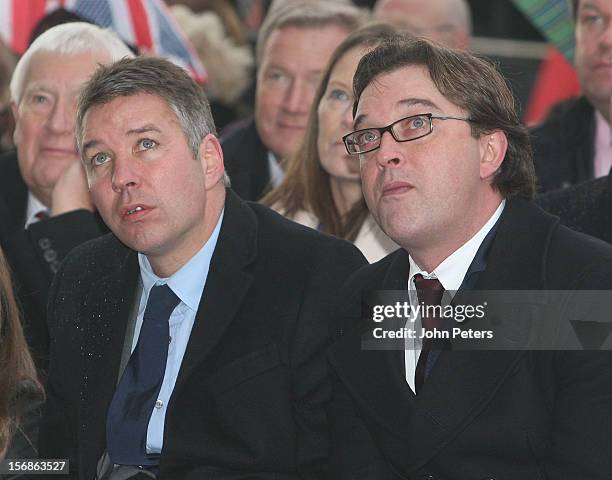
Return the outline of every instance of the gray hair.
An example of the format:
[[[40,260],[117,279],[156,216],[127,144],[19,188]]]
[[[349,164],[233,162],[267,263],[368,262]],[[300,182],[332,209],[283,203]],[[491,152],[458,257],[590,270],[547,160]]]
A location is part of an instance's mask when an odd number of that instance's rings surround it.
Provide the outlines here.
[[[10,87],[11,100],[17,104],[21,101],[24,89],[24,82],[32,59],[37,53],[50,52],[62,55],[75,55],[92,52],[106,53],[109,57],[109,62],[113,62],[125,57],[132,58],[134,55],[121,39],[111,30],[102,28],[92,24],[83,22],[72,22],[53,27],[40,35],[30,46],[17,63],[11,80]]]
[[[141,93],[155,95],[163,99],[175,114],[195,159],[199,158],[199,149],[202,141],[207,134],[217,135],[208,100],[204,91],[189,75],[184,69],[162,58],[148,57],[137,57],[129,59],[123,59],[107,66],[101,66],[86,84],[78,100],[76,122],[76,133],[77,147],[82,157],[83,135],[83,123],[86,112],[93,107],[106,104],[116,98],[136,95]],[[224,182],[227,187],[229,180],[225,175]]]
[[[259,31],[256,47],[256,61],[258,66],[261,64],[265,48],[269,39],[273,32],[287,27],[308,28],[323,28],[331,25],[343,28],[349,33],[363,25],[369,18],[368,12],[344,1],[316,0],[286,0],[279,4],[275,3],[270,9]]]

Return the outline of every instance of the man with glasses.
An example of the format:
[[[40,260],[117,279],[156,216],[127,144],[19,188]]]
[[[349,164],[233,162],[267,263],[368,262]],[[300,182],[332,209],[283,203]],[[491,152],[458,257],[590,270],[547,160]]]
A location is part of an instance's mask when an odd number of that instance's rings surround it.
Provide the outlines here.
[[[453,306],[466,295],[481,290],[579,290],[612,288],[612,247],[566,228],[531,202],[534,189],[534,172],[528,134],[518,119],[510,89],[494,67],[468,53],[448,50],[421,39],[398,39],[374,49],[361,60],[355,75],[354,131],[343,138],[348,152],[359,157],[364,195],[370,211],[383,230],[403,248],[354,274],[341,292],[337,337],[328,354],[335,373],[335,394],[329,414],[332,424],[331,478],[380,478],[457,479],[511,478],[606,479],[612,467],[609,451],[611,403],[612,356],[609,352],[457,350],[455,340],[401,338],[399,343],[375,343],[382,335],[374,333],[367,295],[380,290],[405,291],[411,308],[437,306]],[[426,332],[431,319],[419,314],[414,317]]]

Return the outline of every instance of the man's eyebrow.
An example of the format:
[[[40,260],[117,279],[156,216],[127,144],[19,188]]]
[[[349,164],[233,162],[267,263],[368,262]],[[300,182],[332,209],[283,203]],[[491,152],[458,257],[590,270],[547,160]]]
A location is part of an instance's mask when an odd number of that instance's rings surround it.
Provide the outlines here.
[[[161,133],[161,130],[154,125],[152,124],[148,124],[141,127],[133,129],[128,130],[126,133],[128,135],[132,135],[145,133],[153,131],[156,132]]]
[[[599,11],[599,7],[596,5],[587,1],[581,4],[580,7],[580,11],[587,9]]]
[[[401,105],[406,107],[415,106],[423,106],[439,110],[439,107],[433,102],[427,99],[419,98],[408,98],[402,100],[397,103]],[[422,112],[425,113],[430,113],[428,112]]]
[[[40,81],[33,81],[28,83],[23,91],[24,94],[29,93],[33,91],[43,91],[50,94],[54,93],[52,86],[49,85],[48,82]]]
[[[98,140],[94,139],[92,139],[83,144],[82,149],[83,152],[98,145],[100,143]]]
[[[408,99],[403,99],[397,102],[397,104],[406,107],[417,106],[421,106],[429,108],[436,110],[440,110],[438,106],[433,102],[427,99],[419,98],[406,98]],[[360,124],[364,121],[367,116],[364,114],[358,114],[354,121],[354,129],[358,131]],[[420,112],[423,113],[431,113],[429,112]]]
[[[141,127],[128,130],[125,135],[136,135],[140,134],[154,131],[155,132],[161,133],[161,130],[152,124],[148,124]],[[83,152],[90,148],[97,146],[101,143],[99,140],[93,139],[83,144]]]
[[[364,114],[359,114],[355,119],[353,124],[355,130],[358,130],[360,125],[366,117],[366,115]]]

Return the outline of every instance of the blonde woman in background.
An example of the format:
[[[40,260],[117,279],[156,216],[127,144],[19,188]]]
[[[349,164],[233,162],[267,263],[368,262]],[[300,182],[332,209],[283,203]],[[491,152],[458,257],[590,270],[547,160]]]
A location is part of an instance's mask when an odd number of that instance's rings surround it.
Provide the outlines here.
[[[0,250],[0,458],[36,458],[36,439],[42,404],[43,395],[20,323],[20,316],[13,290],[8,266],[2,250]]]
[[[372,24],[353,32],[338,46],[327,65],[313,103],[302,144],[295,154],[288,161],[286,176],[280,185],[263,198],[262,202],[297,222],[353,242],[370,262],[378,261],[398,246],[382,232],[370,215],[362,195],[359,162],[356,158],[348,155],[342,141],[342,136],[352,131],[352,108],[353,104],[352,81],[358,62],[365,53],[396,33],[393,27],[383,24]]]

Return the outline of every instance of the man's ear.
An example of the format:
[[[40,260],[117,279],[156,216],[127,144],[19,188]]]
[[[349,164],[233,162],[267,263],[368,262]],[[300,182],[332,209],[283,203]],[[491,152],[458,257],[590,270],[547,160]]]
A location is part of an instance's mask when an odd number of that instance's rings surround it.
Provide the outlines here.
[[[497,130],[492,132],[481,135],[480,140],[481,159],[480,164],[480,175],[481,179],[488,179],[494,175],[501,166],[506,154],[508,143],[507,138],[504,132],[500,130]]]
[[[224,169],[223,152],[218,138],[212,134],[207,134],[201,142],[199,152],[201,162],[204,169],[205,177],[205,188],[208,190],[216,186],[223,179]]]

